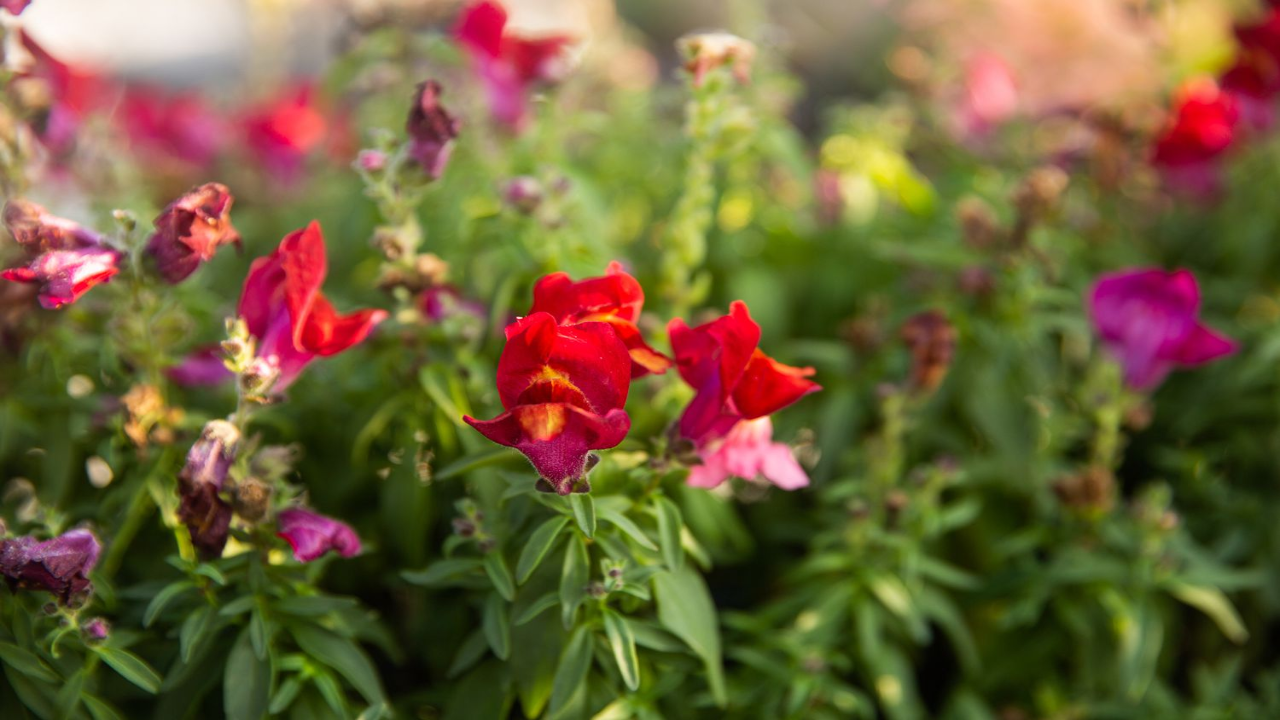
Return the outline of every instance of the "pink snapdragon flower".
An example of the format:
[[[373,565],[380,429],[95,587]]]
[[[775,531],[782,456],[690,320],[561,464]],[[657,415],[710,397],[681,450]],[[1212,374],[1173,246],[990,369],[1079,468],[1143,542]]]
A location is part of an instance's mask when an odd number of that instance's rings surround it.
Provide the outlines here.
[[[51,215],[43,207],[25,200],[15,200],[6,204],[3,215],[6,227],[32,259],[26,266],[7,269],[0,273],[1,278],[11,281],[40,285],[39,301],[46,309],[57,309],[74,302],[92,287],[107,281],[119,272],[119,265],[124,257],[122,253],[106,245],[99,235],[71,221]]]
[[[752,420],[742,420],[735,424],[723,438],[710,442],[697,450],[703,464],[691,467],[687,482],[692,487],[716,488],[732,475],[756,482],[761,478],[784,490],[795,490],[809,485],[809,478],[794,456],[791,448],[786,444],[772,441],[773,426],[769,415]]]
[[[171,381],[184,387],[195,387],[216,386],[232,379],[234,375],[227,368],[224,362],[224,353],[220,345],[213,345],[197,349],[187,355],[177,364],[164,370],[166,375]]]
[[[558,35],[531,38],[508,32],[508,12],[496,2],[485,0],[466,7],[453,34],[470,54],[485,86],[491,113],[495,119],[518,132],[527,122],[530,92],[536,85],[559,82],[567,70],[565,51],[572,41],[568,36]]]
[[[314,358],[337,354],[363,341],[375,327],[388,317],[381,309],[365,309],[341,316],[320,291],[327,269],[325,246],[319,223],[313,222],[305,228],[289,233],[271,255],[255,260],[245,281],[238,312],[258,342],[258,357],[278,369],[279,375],[272,389],[278,393],[288,387]]]
[[[176,170],[201,170],[209,168],[226,145],[229,137],[225,120],[214,111],[197,92],[169,93],[155,88],[136,86],[126,89],[117,112],[117,120],[124,131],[134,152],[145,162],[151,165],[169,166]]]
[[[292,508],[280,512],[277,518],[279,531],[278,536],[286,540],[293,550],[295,559],[300,562],[312,562],[331,550],[347,558],[354,556],[361,551],[361,542],[353,529],[345,523],[319,514],[304,508]]]
[[[1147,390],[1158,386],[1171,370],[1177,367],[1194,367],[1233,353],[1237,348],[1236,343],[1199,322],[1200,293],[1192,272],[1182,269],[1170,272],[1159,269],[1132,269],[1104,275],[1094,285],[1089,295],[1089,310],[1092,321],[1103,343],[1122,365],[1126,383],[1134,389]]]

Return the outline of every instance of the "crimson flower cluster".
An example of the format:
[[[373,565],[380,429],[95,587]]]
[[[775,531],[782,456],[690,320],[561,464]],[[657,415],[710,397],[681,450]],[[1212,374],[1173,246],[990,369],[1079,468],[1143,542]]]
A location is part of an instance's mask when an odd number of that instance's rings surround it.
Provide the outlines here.
[[[615,447],[626,436],[631,424],[624,407],[632,378],[663,373],[673,365],[697,393],[675,427],[680,442],[691,446],[703,461],[694,468],[690,483],[713,487],[731,474],[753,479],[761,475],[785,488],[802,487],[808,480],[786,447],[772,442],[768,416],[820,387],[807,378],[814,371],[782,365],[758,350],[760,329],[749,316],[745,303],[734,302],[729,315],[692,329],[677,318],[669,328],[675,359],[656,351],[644,340],[637,324],[645,295],[638,281],[613,262],[602,276],[575,282],[559,272],[537,281],[531,313],[506,328],[507,343],[498,364],[497,385],[504,412],[493,420],[463,419],[492,441],[518,449],[528,457],[541,479],[541,488],[563,495],[589,491],[590,451]]]
[[[1162,172],[1171,187],[1198,197],[1211,197],[1218,192],[1220,183],[1218,163],[1233,149],[1250,136],[1269,131],[1274,123],[1275,104],[1280,92],[1280,3],[1270,0],[1258,21],[1237,26],[1234,31],[1238,46],[1234,62],[1217,80],[1198,78],[1189,81],[1179,89],[1169,118],[1152,148],[1152,161]]]

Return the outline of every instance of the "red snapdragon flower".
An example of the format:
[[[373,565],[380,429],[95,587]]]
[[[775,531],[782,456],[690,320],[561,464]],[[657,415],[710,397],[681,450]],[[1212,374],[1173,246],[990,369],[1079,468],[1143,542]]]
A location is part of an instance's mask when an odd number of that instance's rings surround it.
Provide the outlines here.
[[[1094,285],[1089,294],[1089,310],[1092,321],[1104,344],[1122,365],[1127,384],[1138,390],[1151,389],[1159,384],[1173,368],[1197,366],[1233,353],[1237,347],[1236,343],[1199,322],[1200,293],[1195,277],[1187,270],[1168,272],[1161,269],[1132,269],[1104,275]]]
[[[406,131],[410,137],[409,153],[431,180],[437,179],[442,175],[451,155],[454,141],[460,131],[460,122],[454,118],[440,102],[442,87],[436,81],[425,81],[418,86],[412,106],[406,122]]]
[[[1238,103],[1232,95],[1225,93],[1211,80],[1201,79],[1188,82],[1179,90],[1173,111],[1153,150],[1152,161],[1162,172],[1172,186],[1197,196],[1210,196],[1217,191],[1219,183],[1218,161],[1232,146],[1237,137],[1237,128],[1240,115]]]
[[[332,550],[347,558],[357,555],[363,549],[359,538],[353,529],[345,523],[304,508],[292,508],[281,511],[277,517],[278,535],[290,544],[296,560],[303,563],[313,561]]]
[[[680,435],[700,448],[715,440],[722,438],[740,421],[765,417],[820,389],[819,385],[808,379],[815,371],[811,368],[791,367],[775,361],[758,348],[760,328],[750,317],[747,306],[740,300],[730,305],[730,314],[693,328],[688,327],[682,319],[673,319],[668,326],[676,365],[682,378],[696,390],[696,395],[680,418],[678,428]]]
[[[612,448],[622,441],[630,427],[630,419],[623,409],[629,389],[631,374],[631,355],[610,323],[588,322],[561,327],[550,313],[536,312],[512,324],[506,329],[507,341],[496,370],[499,395],[505,411],[494,420],[482,421],[469,417],[463,419],[492,441],[515,448],[525,454],[551,489],[562,495],[590,490],[585,478],[590,450]]]
[[[170,204],[154,221],[156,230],[148,241],[146,251],[154,259],[157,271],[169,284],[176,284],[186,279],[204,262],[211,260],[219,247],[226,244],[240,245],[240,235],[231,224],[229,216],[233,198],[226,186],[216,183],[208,183],[190,191]]]
[[[4,223],[19,245],[23,246],[32,259],[27,266],[7,269],[0,273],[0,277],[12,281],[40,285],[39,300],[44,308],[55,309],[74,302],[95,285],[105,282],[118,273],[123,254],[105,244],[101,236],[71,221],[51,215],[42,206],[23,200],[14,200],[5,205]]]
[[[301,84],[274,99],[251,109],[242,117],[241,124],[246,144],[264,169],[280,180],[291,182],[298,179],[308,156],[324,144],[330,133],[330,123],[315,103],[315,90],[310,84]]]
[[[530,91],[536,84],[558,82],[566,70],[565,51],[572,41],[568,36],[554,35],[536,38],[524,37],[507,32],[508,12],[498,3],[484,0],[466,8],[454,31],[455,37],[471,55],[486,89],[491,113],[495,119],[515,130],[520,130],[527,120]]]
[[[573,282],[565,272],[552,273],[541,278],[534,286],[534,300],[530,313],[543,312],[550,313],[560,325],[572,325],[584,322],[606,322],[612,326],[627,348],[632,360],[631,375],[633,379],[652,373],[663,374],[672,364],[671,359],[651,348],[644,340],[636,324],[644,302],[644,294],[640,282],[624,271],[620,262],[614,261],[607,268],[604,276]]]
[[[379,309],[366,309],[340,316],[320,291],[327,269],[326,251],[319,224],[313,221],[310,225],[287,235],[272,254],[254,261],[246,278],[238,312],[258,342],[257,355],[278,369],[279,375],[273,387],[276,393],[288,387],[314,358],[339,353],[363,341],[375,326],[387,318],[387,313]]]
[[[190,92],[171,94],[151,87],[131,87],[126,90],[117,112],[117,120],[137,155],[150,164],[157,164],[197,170],[208,168],[225,147],[228,135],[225,121],[205,101],[198,93]]]

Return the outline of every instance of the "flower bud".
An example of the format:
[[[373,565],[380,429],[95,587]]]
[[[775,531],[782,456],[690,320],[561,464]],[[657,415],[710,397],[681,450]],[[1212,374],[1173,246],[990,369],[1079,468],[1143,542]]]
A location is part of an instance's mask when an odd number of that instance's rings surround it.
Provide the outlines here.
[[[225,185],[209,183],[192,190],[169,205],[154,221],[155,230],[148,242],[146,250],[153,260],[156,270],[167,283],[176,284],[186,279],[203,263],[211,260],[220,246],[227,244],[241,245],[240,235],[231,224],[229,214],[234,199]]]
[[[1054,481],[1052,489],[1062,505],[1070,509],[1083,512],[1107,512],[1113,507],[1115,499],[1115,484],[1113,474],[1105,467],[1091,466],[1082,472],[1071,474]]]
[[[385,153],[379,150],[371,149],[362,149],[357,155],[356,163],[358,168],[369,173],[378,173],[383,171],[386,167],[387,157]]]
[[[413,105],[406,122],[406,131],[410,137],[409,154],[432,180],[439,178],[445,169],[452,151],[453,140],[459,135],[460,123],[440,104],[441,86],[436,81],[425,81],[418,86]]]
[[[106,620],[100,617],[95,617],[84,623],[81,627],[81,631],[84,638],[92,642],[100,642],[107,639],[110,633],[110,625]]]
[[[1033,170],[1026,176],[1015,190],[1012,199],[1014,204],[1025,217],[1040,219],[1055,209],[1061,196],[1069,184],[1069,177],[1062,169],[1055,166],[1042,166]]]
[[[903,327],[901,335],[911,354],[910,386],[914,392],[927,394],[936,390],[944,379],[952,363],[956,339],[955,329],[940,310],[930,310],[912,316]]]
[[[727,32],[710,32],[686,35],[677,41],[677,49],[686,61],[684,68],[692,74],[694,87],[701,87],[708,72],[720,67],[729,67],[737,81],[746,85],[750,80],[751,66],[756,53],[756,46],[749,41]]]
[[[960,225],[963,239],[968,246],[977,250],[989,250],[999,245],[1002,237],[998,219],[993,209],[984,201],[978,197],[970,196],[959,201],[955,208],[955,215]]]
[[[531,215],[538,209],[544,197],[544,192],[541,182],[536,178],[529,176],[519,176],[507,181],[503,191],[503,197],[508,206],[524,215]]]
[[[273,493],[271,487],[256,477],[249,477],[236,485],[233,501],[233,509],[241,518],[250,523],[257,523],[265,517],[270,507],[270,501]]]

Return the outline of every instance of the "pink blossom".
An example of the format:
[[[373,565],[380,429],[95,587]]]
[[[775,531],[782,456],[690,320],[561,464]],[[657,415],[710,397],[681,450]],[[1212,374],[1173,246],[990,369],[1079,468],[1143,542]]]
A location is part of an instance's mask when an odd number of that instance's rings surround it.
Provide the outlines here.
[[[1170,272],[1159,269],[1133,269],[1105,275],[1096,282],[1089,295],[1089,310],[1094,325],[1103,343],[1122,365],[1127,384],[1138,390],[1154,389],[1175,367],[1194,367],[1233,353],[1237,348],[1236,343],[1199,322],[1200,293],[1193,274],[1183,269]]]
[[[278,514],[278,536],[286,540],[293,549],[295,559],[301,562],[311,562],[331,550],[337,551],[342,557],[351,557],[361,552],[361,542],[352,528],[343,522],[324,516],[304,508],[293,508],[282,511]]]
[[[809,478],[797,461],[788,445],[772,441],[772,423],[769,416],[739,421],[723,438],[706,444],[698,452],[703,464],[692,466],[687,482],[692,487],[715,488],[732,475],[753,481],[765,480],[784,490],[795,490],[809,485]]]
[[[454,32],[456,38],[471,55],[486,90],[491,113],[495,119],[514,130],[521,130],[527,121],[530,90],[538,84],[560,81],[566,67],[564,52],[572,40],[567,36],[555,35],[535,38],[525,37],[509,31],[507,11],[496,2],[484,0],[466,8]]]
[[[215,345],[201,348],[189,354],[176,365],[167,369],[165,373],[170,380],[184,387],[217,386],[233,378],[233,374],[227,369],[223,359],[223,352],[220,346]]]
[[[24,247],[32,258],[26,266],[7,269],[0,273],[0,277],[10,281],[40,285],[39,301],[45,308],[56,309],[76,301],[91,288],[109,280],[117,273],[124,254],[105,245],[100,236],[68,220],[52,216],[43,207],[24,200],[15,200],[5,205],[4,222],[17,242]]]
[[[228,136],[225,121],[210,108],[199,94],[190,92],[171,94],[150,87],[132,87],[126,91],[119,108],[117,117],[134,150],[146,161],[166,165],[180,164],[195,169],[203,169],[210,166],[225,146]]]
[[[248,149],[265,170],[281,181],[294,182],[300,178],[306,159],[323,145],[330,134],[330,124],[315,102],[315,90],[310,84],[300,84],[272,100],[249,110],[241,119],[241,126]]]

